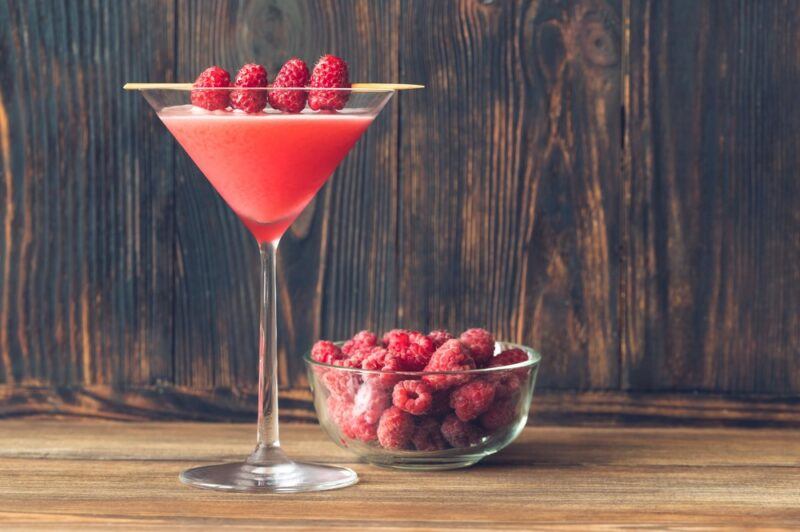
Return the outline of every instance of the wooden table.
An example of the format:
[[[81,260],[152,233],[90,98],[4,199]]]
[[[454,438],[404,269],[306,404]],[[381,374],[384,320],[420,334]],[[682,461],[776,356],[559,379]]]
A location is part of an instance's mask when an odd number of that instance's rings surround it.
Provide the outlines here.
[[[141,528],[191,527],[392,529],[410,527],[437,529],[530,529],[554,527],[584,529],[589,525],[672,526],[727,526],[800,527],[800,430],[664,428],[576,428],[532,427],[503,452],[468,470],[428,473],[392,471],[354,462],[351,455],[332,444],[315,425],[286,425],[281,438],[287,451],[295,457],[349,465],[358,472],[362,481],[351,489],[300,495],[261,495],[231,494],[188,488],[177,482],[178,472],[187,466],[241,458],[252,447],[253,425],[162,422],[134,423],[33,419],[0,421],[0,528],[33,528],[84,529],[88,527]]]

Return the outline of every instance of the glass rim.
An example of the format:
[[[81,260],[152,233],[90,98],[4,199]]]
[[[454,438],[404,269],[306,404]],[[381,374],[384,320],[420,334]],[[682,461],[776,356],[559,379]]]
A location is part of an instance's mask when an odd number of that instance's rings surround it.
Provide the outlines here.
[[[223,87],[199,87],[187,86],[185,87],[143,87],[134,89],[135,91],[148,92],[156,92],[160,91],[169,92],[219,91],[232,91],[237,90],[251,92],[264,92],[287,91],[295,92],[326,91],[347,93],[368,94],[386,94],[398,92],[396,89],[386,88],[331,88],[309,87],[276,87],[272,86],[264,87],[237,87],[233,86]]]
[[[528,360],[509,365],[486,368],[479,368],[467,370],[443,371],[400,371],[392,370],[388,371],[346,367],[329,364],[316,361],[310,358],[310,352],[306,353],[303,357],[304,362],[311,367],[315,367],[345,371],[353,373],[380,375],[395,375],[419,377],[429,375],[479,375],[530,368],[538,366],[541,361],[541,354],[531,347],[510,342],[500,341],[494,343],[513,348],[517,348],[525,352],[528,356]],[[343,341],[335,341],[334,344],[340,346],[345,343]]]

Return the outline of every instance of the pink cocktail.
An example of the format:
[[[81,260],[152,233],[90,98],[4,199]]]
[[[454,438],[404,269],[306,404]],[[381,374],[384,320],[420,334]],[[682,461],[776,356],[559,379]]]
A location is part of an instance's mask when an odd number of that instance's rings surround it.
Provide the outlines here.
[[[221,111],[210,112],[188,105],[164,108],[158,114],[160,118],[234,212],[238,215],[259,242],[277,241],[309,202],[371,123],[374,116],[355,112],[317,113],[307,110],[299,114],[288,114],[270,111],[250,115],[239,112]]]

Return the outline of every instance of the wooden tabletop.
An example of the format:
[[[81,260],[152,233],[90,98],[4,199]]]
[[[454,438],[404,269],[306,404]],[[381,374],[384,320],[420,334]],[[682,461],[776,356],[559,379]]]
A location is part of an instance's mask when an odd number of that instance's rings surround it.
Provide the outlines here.
[[[294,495],[255,495],[222,493],[185,487],[176,480],[179,471],[189,466],[242,458],[250,450],[254,433],[252,425],[161,422],[138,423],[44,420],[0,420],[0,528],[33,528],[84,529],[88,527],[141,528],[192,527],[393,529],[411,527],[434,529],[530,529],[554,527],[584,529],[591,525],[800,527],[800,430],[665,428],[579,428],[529,427],[512,446],[471,469],[429,473],[392,471],[354,462],[353,457],[331,443],[316,425],[286,425],[282,433],[283,446],[293,457],[347,465],[358,471],[361,481],[357,486],[337,491]]]

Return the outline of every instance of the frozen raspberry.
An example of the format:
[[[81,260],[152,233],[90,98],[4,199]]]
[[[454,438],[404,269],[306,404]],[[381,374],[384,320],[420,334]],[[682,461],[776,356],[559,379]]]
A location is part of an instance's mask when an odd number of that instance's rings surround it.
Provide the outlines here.
[[[329,369],[319,379],[332,395],[338,396],[340,399],[344,399],[352,401],[359,389],[359,380],[358,375],[352,372],[340,371]]]
[[[261,111],[265,108],[267,100],[267,91],[257,90],[248,90],[232,90],[230,97],[231,103],[234,108],[239,109],[247,113],[257,113]],[[234,87],[251,88],[267,87],[268,81],[267,70],[261,65],[251,63],[243,66],[237,73],[234,83]]]
[[[348,360],[352,363],[352,367],[362,367],[364,361],[368,358],[373,355],[373,351],[378,348],[373,347],[361,346],[356,346],[350,350],[350,352]]]
[[[392,394],[392,405],[414,415],[421,415],[426,413],[431,407],[433,398],[431,389],[426,383],[420,380],[405,380],[397,383],[394,388]]]
[[[338,360],[344,358],[344,356],[339,347],[330,341],[322,340],[314,344],[311,351],[311,359],[317,362],[328,364],[332,364],[334,360]]]
[[[453,337],[448,331],[444,330],[434,330],[428,333],[428,338],[430,338],[434,345],[436,350],[448,340],[453,339]]]
[[[483,379],[477,379],[467,383],[451,392],[450,399],[450,405],[459,419],[463,421],[469,421],[477,417],[488,409],[495,397],[495,385],[487,380]]]
[[[326,401],[327,407],[327,414],[330,419],[340,430],[344,436],[351,439],[355,438],[355,434],[352,429],[352,403],[331,394]]]
[[[515,399],[521,390],[521,383],[519,377],[511,371],[503,371],[501,372],[494,372],[487,375],[487,379],[495,384],[495,398],[499,400],[504,399]]]
[[[309,73],[306,64],[303,60],[293,57],[286,62],[281,68],[272,85],[272,89],[289,87],[300,88],[304,87],[308,81]],[[307,96],[307,92],[303,90],[272,90],[269,94],[269,102],[272,107],[278,110],[291,113],[300,113],[305,106]]]
[[[482,437],[479,429],[471,423],[462,421],[454,415],[449,415],[443,421],[440,429],[441,433],[447,442],[453,447],[458,448],[467,447],[479,444]]]
[[[350,88],[347,63],[338,57],[329,54],[321,57],[317,62],[312,72],[309,84],[312,89],[308,95],[308,106],[314,110],[339,110],[344,107],[349,97],[349,91],[323,90],[318,89],[343,88]]]
[[[224,109],[228,106],[229,94],[229,90],[191,90],[191,104],[209,110],[217,110]],[[217,66],[212,66],[203,71],[197,78],[194,83],[194,87],[230,87],[230,76],[227,71]]]
[[[498,367],[512,365],[530,360],[526,352],[518,348],[513,348],[504,351],[491,359],[486,367]],[[529,367],[514,369],[514,374],[524,381],[527,377],[529,373]]]
[[[428,416],[420,418],[412,435],[411,440],[416,450],[421,451],[434,451],[446,449],[448,445],[441,433],[439,422],[434,418]]]
[[[409,447],[411,437],[415,427],[413,416],[403,411],[396,407],[391,407],[384,412],[379,421],[377,432],[379,442],[384,448],[391,449],[405,449]]]
[[[469,350],[473,359],[480,368],[492,358],[494,351],[494,337],[487,331],[480,328],[473,328],[465,331],[460,335],[460,340]]]
[[[389,354],[387,354],[384,360],[384,364],[381,370],[383,374],[379,376],[379,381],[381,385],[387,389],[392,389],[395,385],[398,382],[404,378],[403,376],[394,374],[394,372],[401,371],[403,370],[399,359]]]
[[[365,422],[374,424],[378,422],[382,413],[391,405],[392,400],[390,394],[382,387],[368,380],[360,387],[355,395],[353,407],[353,416],[362,417]]]
[[[350,429],[356,439],[366,442],[377,440],[377,423],[369,423],[361,416],[354,416],[351,422]]]
[[[462,371],[475,369],[475,363],[468,353],[466,348],[457,340],[449,340],[435,351],[425,369],[425,371]],[[442,390],[457,385],[462,384],[470,380],[471,375],[457,375],[435,374],[423,376],[423,379],[435,390]]]
[[[362,369],[369,370],[382,370],[385,364],[387,356],[389,356],[387,350],[381,347],[371,348],[368,355],[365,356],[361,363]]]
[[[404,332],[398,333],[389,339],[387,348],[393,355],[399,359],[401,368],[405,371],[419,371],[423,370],[429,361],[435,349],[432,341],[427,336],[420,333],[412,331],[407,333]]]
[[[351,352],[358,348],[367,347],[373,347],[377,345],[377,338],[375,334],[369,331],[364,330],[353,336],[353,338],[344,343],[341,350],[347,355],[351,355]]]
[[[479,419],[482,426],[489,431],[493,431],[506,426],[512,423],[516,417],[516,401],[506,399],[495,401],[486,412],[481,415]]]
[[[383,335],[382,340],[383,345],[388,349],[397,350],[401,350],[406,348],[410,342],[408,336],[410,331],[403,329],[393,329]]]

